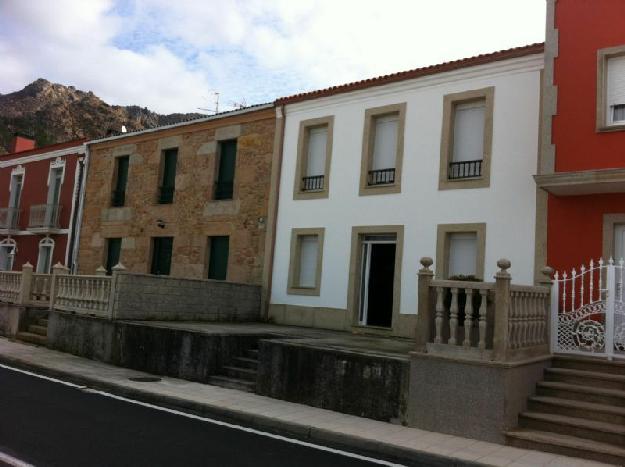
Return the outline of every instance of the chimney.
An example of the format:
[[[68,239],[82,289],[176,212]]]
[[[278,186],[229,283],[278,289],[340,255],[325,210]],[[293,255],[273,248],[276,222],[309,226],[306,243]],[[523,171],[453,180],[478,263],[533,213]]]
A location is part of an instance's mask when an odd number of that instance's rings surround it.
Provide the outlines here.
[[[10,144],[8,149],[9,153],[13,153],[25,151],[30,150],[35,148],[35,140],[31,137],[21,133],[16,132]]]

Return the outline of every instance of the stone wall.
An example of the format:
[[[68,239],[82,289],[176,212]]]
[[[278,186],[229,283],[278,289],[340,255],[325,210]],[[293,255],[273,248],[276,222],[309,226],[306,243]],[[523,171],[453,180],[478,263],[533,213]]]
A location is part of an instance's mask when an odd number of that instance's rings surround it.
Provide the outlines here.
[[[114,318],[124,320],[182,320],[205,321],[257,321],[260,317],[260,286],[218,281],[205,280],[180,279],[164,276],[158,276],[143,274],[117,273],[115,277]]]
[[[130,272],[149,273],[151,262],[151,237],[174,236],[171,276],[189,278],[207,278],[208,236],[230,236],[230,249],[227,280],[260,285],[262,276],[275,122],[274,108],[270,107],[246,113],[134,135],[90,145],[90,160],[85,191],[84,208],[79,244],[79,274],[93,274],[105,261],[106,238],[122,238],[121,261]],[[218,158],[218,141],[237,138],[237,151],[233,200],[213,200]],[[178,147],[174,200],[172,204],[156,204],[162,150]],[[111,207],[111,196],[115,174],[115,157],[130,155],[125,207]]]
[[[257,387],[257,393],[271,397],[378,420],[399,423],[404,422],[408,395],[409,369],[409,359],[352,352],[308,345],[299,345],[296,341],[272,340],[259,341],[259,361]]]

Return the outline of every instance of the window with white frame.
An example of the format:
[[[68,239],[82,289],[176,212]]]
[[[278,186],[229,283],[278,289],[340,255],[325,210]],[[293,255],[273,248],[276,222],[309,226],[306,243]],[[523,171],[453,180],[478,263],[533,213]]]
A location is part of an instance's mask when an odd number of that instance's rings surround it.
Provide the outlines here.
[[[314,288],[316,285],[316,276],[318,248],[318,235],[303,235],[298,238],[299,246],[299,272],[296,286],[303,288]]]
[[[482,171],[481,167],[484,154],[484,130],[485,124],[486,104],[484,99],[481,100],[456,104],[454,111],[452,152],[452,159],[449,168],[448,175],[449,179],[454,179],[475,177],[479,177]]]
[[[309,128],[307,138],[307,155],[305,177],[309,180],[316,177],[323,177],[325,173],[326,157],[328,130],[328,126],[320,126],[322,127]],[[317,189],[323,189],[323,183],[310,186],[305,184],[304,189],[306,191]]]
[[[288,293],[292,294],[313,295],[319,295],[320,291],[322,255],[324,228],[292,229],[291,251],[290,266],[289,265]]]
[[[55,243],[54,240],[48,237],[44,237],[39,243],[39,248],[36,272],[48,274],[51,270],[53,253]]]
[[[606,87],[606,106],[607,116],[606,120],[608,124],[613,125],[620,124],[625,124],[625,55],[618,55],[620,56],[609,57],[606,64],[607,68]]]
[[[395,179],[395,169],[397,152],[398,134],[399,114],[391,114],[389,115],[374,117],[374,130],[373,151],[371,164],[369,184],[374,185],[389,183],[393,183]]]
[[[448,242],[448,278],[463,276],[476,276],[477,272],[477,234],[474,232],[459,232],[455,233],[449,233]]]
[[[16,241],[10,238],[0,241],[0,271],[9,271],[13,270],[14,261],[17,250]]]

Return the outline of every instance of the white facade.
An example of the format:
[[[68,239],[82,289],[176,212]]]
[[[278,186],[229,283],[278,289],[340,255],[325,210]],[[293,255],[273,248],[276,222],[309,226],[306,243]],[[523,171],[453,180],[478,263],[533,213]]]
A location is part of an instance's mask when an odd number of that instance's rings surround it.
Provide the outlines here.
[[[484,280],[490,281],[495,273],[497,259],[504,257],[510,259],[513,282],[532,285],[534,272],[536,189],[532,176],[536,173],[539,134],[540,72],[543,66],[542,53],[506,60],[287,105],[285,109],[285,125],[271,297],[271,306],[286,305],[337,309],[337,313],[347,308],[352,226],[404,225],[403,253],[401,260],[401,285],[400,314],[415,314],[417,309],[417,274],[420,258],[428,255],[436,260],[437,224],[486,223]],[[494,87],[493,131],[489,188],[439,189],[439,172],[443,115],[443,95]],[[406,103],[401,193],[359,196],[365,109],[401,103]],[[293,192],[300,121],[334,116],[331,164],[329,176],[329,196],[324,199],[294,199]],[[322,267],[319,295],[288,294],[291,233],[294,228],[324,228]]]

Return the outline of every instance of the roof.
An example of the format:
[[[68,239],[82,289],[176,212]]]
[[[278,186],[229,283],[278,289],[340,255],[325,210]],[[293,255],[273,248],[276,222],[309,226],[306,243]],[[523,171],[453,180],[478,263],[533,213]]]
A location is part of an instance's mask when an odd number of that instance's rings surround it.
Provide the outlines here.
[[[421,77],[494,62],[537,54],[545,52],[543,42],[494,52],[442,63],[377,77],[335,86],[319,90],[311,91],[277,99],[275,105],[289,104],[355,91]]]
[[[17,152],[9,153],[4,154],[0,155],[0,160],[4,160],[11,159],[17,157],[22,157],[32,155],[40,154],[70,148],[74,146],[80,146],[87,140],[84,138],[65,142],[52,144],[27,150]]]

